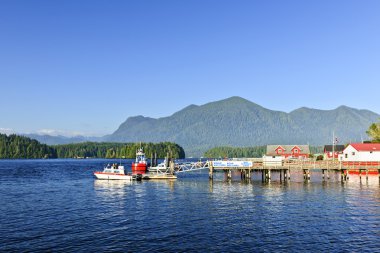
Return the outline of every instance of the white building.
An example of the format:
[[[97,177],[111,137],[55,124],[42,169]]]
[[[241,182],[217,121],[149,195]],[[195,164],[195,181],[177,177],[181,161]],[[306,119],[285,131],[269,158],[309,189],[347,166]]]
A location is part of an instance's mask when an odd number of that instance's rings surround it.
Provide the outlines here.
[[[343,154],[339,155],[339,160],[345,162],[380,162],[380,143],[352,143],[354,144],[350,144],[343,150]]]
[[[266,166],[282,166],[283,162],[285,158],[282,156],[265,156],[264,154],[263,159],[263,165]]]

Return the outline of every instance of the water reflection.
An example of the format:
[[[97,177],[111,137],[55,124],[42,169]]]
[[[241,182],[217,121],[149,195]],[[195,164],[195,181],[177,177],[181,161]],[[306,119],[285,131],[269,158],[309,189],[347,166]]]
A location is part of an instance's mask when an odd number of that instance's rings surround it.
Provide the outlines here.
[[[126,194],[125,188],[132,185],[134,182],[126,180],[94,180],[94,186],[96,195],[97,195],[104,198],[112,199],[119,198],[123,198]]]

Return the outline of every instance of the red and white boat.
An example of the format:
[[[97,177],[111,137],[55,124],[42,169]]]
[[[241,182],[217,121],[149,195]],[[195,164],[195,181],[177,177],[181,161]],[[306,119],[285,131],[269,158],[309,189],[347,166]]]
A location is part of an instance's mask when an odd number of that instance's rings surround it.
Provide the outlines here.
[[[125,174],[124,166],[115,164],[112,165],[112,167],[109,163],[104,169],[104,170],[100,172],[101,171],[94,172],[94,176],[98,179],[109,180],[131,180],[133,179],[132,175]]]
[[[132,174],[135,175],[139,174],[143,174],[147,173],[147,166],[148,168],[147,162],[145,157],[145,153],[144,153],[142,148],[140,148],[136,153],[136,159],[134,163],[132,163]]]

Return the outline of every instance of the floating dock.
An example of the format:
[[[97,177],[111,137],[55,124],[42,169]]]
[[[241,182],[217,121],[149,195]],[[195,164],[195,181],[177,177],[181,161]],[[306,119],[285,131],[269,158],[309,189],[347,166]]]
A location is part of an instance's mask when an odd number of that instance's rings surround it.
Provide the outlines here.
[[[143,174],[142,177],[143,180],[172,180],[177,179],[177,176],[172,174],[163,174],[149,173],[147,174]]]

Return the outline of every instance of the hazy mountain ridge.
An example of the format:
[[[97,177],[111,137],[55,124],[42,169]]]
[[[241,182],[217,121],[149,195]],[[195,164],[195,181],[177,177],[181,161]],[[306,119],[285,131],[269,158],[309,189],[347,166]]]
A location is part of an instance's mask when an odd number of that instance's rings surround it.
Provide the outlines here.
[[[104,137],[92,137],[80,136],[68,137],[60,135],[56,136],[47,135],[35,134],[22,134],[20,135],[25,136],[38,141],[41,143],[49,145],[54,145],[65,144],[78,143],[90,141],[102,141]]]
[[[187,156],[194,156],[201,155],[209,148],[217,146],[251,146],[281,143],[282,144],[302,144],[321,145],[331,143],[333,130],[338,137],[340,143],[360,140],[361,136],[365,137],[365,132],[370,124],[378,120],[380,115],[367,110],[359,110],[345,106],[341,106],[333,110],[320,110],[303,107],[289,113],[270,110],[240,97],[232,97],[224,100],[209,103],[199,106],[191,105],[167,117],[156,119],[139,116],[129,118],[112,134],[105,137],[107,141],[129,142],[142,141],[149,141],[153,142],[168,141],[174,142],[184,147]]]

